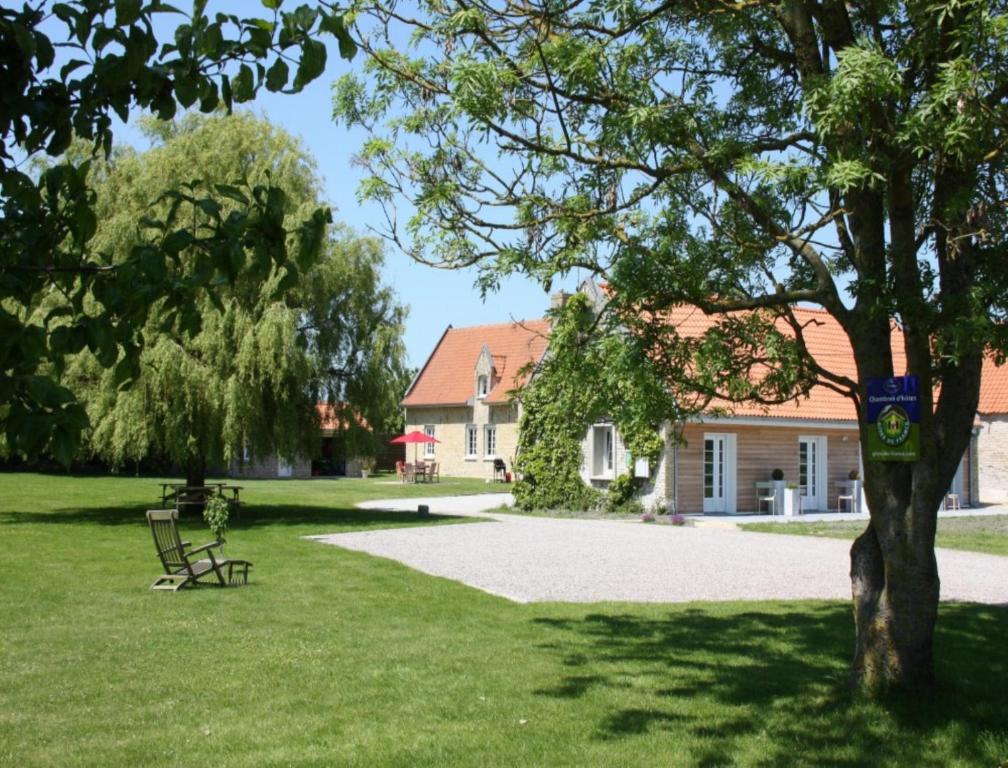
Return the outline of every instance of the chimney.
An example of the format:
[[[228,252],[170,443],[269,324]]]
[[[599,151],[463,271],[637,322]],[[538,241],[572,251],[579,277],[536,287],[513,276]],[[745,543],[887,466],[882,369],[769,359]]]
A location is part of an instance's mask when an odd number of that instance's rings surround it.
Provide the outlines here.
[[[562,290],[550,295],[550,310],[557,310],[563,308],[572,295]]]

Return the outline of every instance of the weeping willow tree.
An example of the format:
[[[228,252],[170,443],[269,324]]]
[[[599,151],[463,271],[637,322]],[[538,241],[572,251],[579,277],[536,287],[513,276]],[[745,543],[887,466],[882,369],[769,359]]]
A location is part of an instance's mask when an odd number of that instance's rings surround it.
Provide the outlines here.
[[[401,336],[405,310],[381,281],[382,251],[378,241],[357,237],[341,227],[328,230],[313,217],[320,204],[320,188],[313,162],[290,135],[246,113],[223,117],[190,117],[176,123],[147,125],[154,147],[145,153],[123,151],[97,171],[98,249],[113,254],[127,254],[154,211],[173,207],[173,219],[189,222],[187,237],[181,238],[173,267],[181,271],[201,270],[204,248],[189,247],[228,223],[230,213],[226,205],[210,205],[201,197],[161,193],[196,175],[237,206],[268,188],[288,218],[288,259],[281,267],[249,257],[262,243],[248,240],[231,253],[232,280],[199,297],[185,312],[152,310],[142,330],[144,344],[137,368],[128,371],[113,365],[116,356],[88,350],[70,359],[62,381],[85,402],[91,426],[86,442],[90,451],[116,465],[157,453],[184,467],[189,485],[203,485],[207,467],[276,453],[285,458],[310,455],[319,439],[318,402],[338,404],[355,415],[343,420],[348,430],[361,432],[361,422],[378,429],[396,413],[397,383],[402,380],[404,351]],[[350,439],[365,450],[360,433]]]

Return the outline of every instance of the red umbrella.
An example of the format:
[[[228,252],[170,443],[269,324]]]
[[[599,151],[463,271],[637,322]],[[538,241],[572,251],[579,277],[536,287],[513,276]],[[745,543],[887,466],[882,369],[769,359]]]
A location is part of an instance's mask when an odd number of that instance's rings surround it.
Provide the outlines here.
[[[441,442],[435,438],[418,430],[404,434],[390,440],[390,444],[401,444],[414,443],[414,463],[416,463],[416,444],[424,443],[428,444]]]

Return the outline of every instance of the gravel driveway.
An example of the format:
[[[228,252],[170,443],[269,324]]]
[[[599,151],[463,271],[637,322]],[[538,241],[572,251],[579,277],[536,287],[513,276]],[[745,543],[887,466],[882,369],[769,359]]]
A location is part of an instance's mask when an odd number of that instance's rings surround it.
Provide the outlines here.
[[[422,572],[451,579],[518,602],[595,602],[599,601],[668,602],[782,599],[850,599],[849,542],[835,539],[743,532],[731,527],[677,527],[626,521],[555,519],[493,514],[487,523],[378,530],[309,537],[318,541],[399,561]],[[1008,605],[1008,557],[939,549],[938,554],[942,599]],[[418,503],[428,504],[432,513],[471,515],[502,505],[510,498],[503,493],[474,496],[370,502],[359,506],[370,508],[415,510]]]

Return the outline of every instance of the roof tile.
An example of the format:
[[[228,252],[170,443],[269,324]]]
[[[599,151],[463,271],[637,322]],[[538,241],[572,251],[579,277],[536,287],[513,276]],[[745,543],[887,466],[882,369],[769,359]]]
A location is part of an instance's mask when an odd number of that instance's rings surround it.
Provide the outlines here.
[[[541,358],[546,349],[550,325],[548,320],[538,319],[526,321],[448,329],[431,355],[402,402],[404,406],[460,405],[465,403],[475,396],[475,366],[484,346],[489,347],[495,369],[494,379],[485,401],[494,405],[508,402],[508,392],[523,383],[518,374],[522,367]]]

